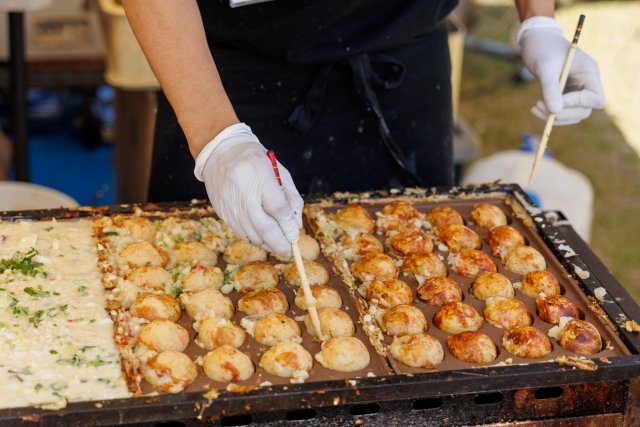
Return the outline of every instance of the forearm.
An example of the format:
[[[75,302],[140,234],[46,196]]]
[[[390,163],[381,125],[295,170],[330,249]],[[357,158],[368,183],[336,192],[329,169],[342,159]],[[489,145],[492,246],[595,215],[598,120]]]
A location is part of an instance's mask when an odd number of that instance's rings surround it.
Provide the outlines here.
[[[130,24],[163,90],[174,110],[187,139],[192,154],[195,158],[203,147],[217,134],[230,125],[239,121],[224,89],[213,59],[208,47],[196,0],[122,0]]]
[[[554,17],[554,12],[555,0],[515,0],[517,10],[518,10],[520,21],[524,21],[524,20],[533,16],[543,16]]]

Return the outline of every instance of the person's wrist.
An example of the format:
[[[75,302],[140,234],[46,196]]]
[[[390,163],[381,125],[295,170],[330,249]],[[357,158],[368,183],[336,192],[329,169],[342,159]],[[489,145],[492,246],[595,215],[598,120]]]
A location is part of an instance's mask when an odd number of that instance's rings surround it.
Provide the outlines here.
[[[556,31],[562,36],[563,32],[563,29],[561,25],[557,20],[552,17],[544,16],[533,16],[523,21],[520,26],[516,34],[515,40],[515,44],[521,48],[522,48],[521,43],[522,37],[529,31],[540,29],[545,29],[549,30]]]

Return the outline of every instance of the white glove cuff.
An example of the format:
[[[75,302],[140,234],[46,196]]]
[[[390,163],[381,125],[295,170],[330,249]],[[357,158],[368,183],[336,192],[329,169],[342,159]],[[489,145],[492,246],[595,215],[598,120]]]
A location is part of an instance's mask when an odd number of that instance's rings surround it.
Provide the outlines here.
[[[204,182],[204,179],[202,175],[203,170],[207,161],[214,152],[221,147],[229,144],[235,141],[238,136],[244,137],[251,134],[257,141],[257,137],[253,136],[251,128],[244,123],[237,123],[226,128],[222,131],[203,148],[196,159],[194,171],[194,175],[199,181]]]
[[[558,31],[562,36],[563,29],[559,22],[553,18],[545,16],[534,16],[529,18],[522,22],[516,34],[515,44],[521,48],[520,41],[522,37],[528,30],[544,28],[549,29],[554,29]]]

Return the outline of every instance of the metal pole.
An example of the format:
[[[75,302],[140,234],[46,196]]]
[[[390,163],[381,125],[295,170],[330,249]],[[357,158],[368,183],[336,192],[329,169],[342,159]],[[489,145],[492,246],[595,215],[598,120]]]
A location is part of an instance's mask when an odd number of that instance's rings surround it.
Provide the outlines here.
[[[12,121],[12,138],[14,142],[14,164],[16,180],[21,181],[29,181],[28,155],[27,120],[26,95],[27,81],[26,65],[24,47],[24,14],[21,12],[9,12],[10,72]]]

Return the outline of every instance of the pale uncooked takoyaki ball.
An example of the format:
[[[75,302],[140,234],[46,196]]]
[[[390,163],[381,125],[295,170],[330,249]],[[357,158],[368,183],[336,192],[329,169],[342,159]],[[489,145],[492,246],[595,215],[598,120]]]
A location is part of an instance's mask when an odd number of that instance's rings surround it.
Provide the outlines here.
[[[263,249],[239,238],[226,247],[223,254],[224,261],[228,264],[242,264],[253,261],[267,261],[267,252]]]
[[[316,285],[310,287],[312,296],[316,299],[315,305],[317,308],[329,307],[338,308],[342,307],[342,299],[338,291],[333,287],[326,285]],[[304,310],[308,310],[305,294],[302,288],[298,288],[294,302],[297,307]]]
[[[283,292],[276,288],[264,289],[266,290],[257,291],[246,294],[238,300],[238,311],[246,313],[250,316],[261,317],[271,313],[284,313],[288,310],[289,306],[287,299]]]
[[[335,337],[327,340],[322,343],[320,352],[315,355],[316,360],[323,366],[328,369],[343,372],[352,372],[364,369],[369,365],[370,359],[369,353],[365,345],[357,337]]]
[[[361,257],[369,253],[384,253],[384,248],[382,243],[376,236],[368,234],[347,235],[349,234],[342,236],[339,242],[344,258],[349,261],[357,260]]]
[[[410,287],[404,282],[398,279],[389,279],[382,281],[374,280],[366,285],[365,296],[368,301],[382,308],[390,308],[402,304],[411,304],[413,301],[413,294]]]
[[[488,232],[488,242],[493,255],[504,261],[507,254],[508,253],[517,247],[526,245],[525,239],[521,233],[514,228],[508,225],[503,225],[494,228]]]
[[[319,285],[324,285],[328,283],[330,278],[328,270],[325,266],[314,261],[309,261],[303,260],[303,263],[308,282],[310,286]],[[286,264],[282,267],[282,273],[285,280],[288,284],[296,286],[302,286],[302,281],[297,269],[296,265],[293,261],[292,263]]]
[[[217,262],[217,253],[210,249],[202,243],[195,241],[188,241],[190,242],[177,243],[175,244],[172,256],[172,264],[177,265],[182,263],[193,264],[200,264],[206,266],[214,266]]]
[[[563,348],[569,351],[581,354],[586,354],[588,355],[598,353],[602,348],[602,342],[601,337],[597,329],[594,325],[587,321],[576,319],[570,319],[564,326],[560,333],[558,341]]]
[[[493,361],[497,356],[497,349],[490,337],[483,333],[475,331],[468,331],[447,337],[447,343],[449,351],[453,356],[460,360],[470,363],[487,363]]]
[[[145,265],[140,267],[135,268],[131,273],[127,275],[126,280],[139,287],[148,290],[164,290],[173,284],[173,279],[171,273],[159,266],[154,267]]]
[[[301,330],[295,320],[281,313],[271,313],[257,320],[253,328],[253,338],[261,344],[270,346],[280,342],[297,342],[301,340]]]
[[[211,351],[204,357],[203,364],[203,369],[205,373],[211,380],[223,382],[234,382],[247,380],[254,374],[255,369],[250,357],[232,346],[224,345]]]
[[[196,320],[206,317],[214,316],[227,319],[231,317],[235,310],[234,306],[230,299],[214,288],[209,288],[193,293],[183,292],[180,296],[181,301],[188,315],[192,318]]]
[[[579,317],[579,311],[575,304],[565,297],[561,295],[540,295],[536,300],[536,304],[538,312],[538,315],[543,321],[557,325],[562,317],[566,317],[578,319]]]
[[[185,328],[174,322],[164,319],[157,319],[143,326],[136,337],[135,348],[134,350],[137,357],[144,362],[150,357],[164,351],[174,351],[181,352],[185,350],[189,343],[189,333]]]
[[[420,228],[420,214],[412,205],[404,201],[393,201],[384,206],[381,212],[377,213],[377,219],[376,223],[378,232],[382,234],[392,231],[398,231],[412,228],[416,229]]]
[[[232,273],[231,280],[234,285],[235,289],[241,292],[250,292],[273,288],[277,286],[279,279],[278,273],[274,266],[268,262],[264,261],[252,261],[243,265]]]
[[[334,214],[334,220],[337,225],[341,229],[347,234],[367,233],[370,234],[374,231],[375,223],[368,211],[362,206],[355,204],[350,204],[340,209]]]
[[[438,235],[439,231],[443,226],[451,224],[458,224],[463,225],[464,223],[463,219],[460,213],[456,210],[450,207],[446,206],[438,206],[426,214],[426,219],[430,225],[432,230]]]
[[[209,317],[198,322],[198,333],[197,342],[203,347],[209,351],[224,345],[228,345],[237,348],[244,344],[246,340],[246,333],[240,326],[230,320],[216,317]]]
[[[416,253],[430,253],[433,249],[433,244],[430,237],[422,230],[413,228],[409,228],[391,235],[387,240],[387,244],[392,254],[400,257],[404,257]]]
[[[426,334],[408,334],[410,335],[395,336],[390,346],[391,355],[397,360],[406,365],[416,368],[433,368],[440,364],[444,358],[444,352],[442,346],[438,340],[431,336]]]
[[[428,327],[427,321],[422,311],[413,305],[407,304],[403,304],[391,308],[384,311],[381,318],[381,326],[384,332],[391,336],[413,334],[426,332]]]
[[[478,275],[471,287],[471,291],[474,297],[483,301],[491,297],[501,296],[506,297],[513,297],[515,294],[513,286],[510,280],[505,276],[497,272],[487,272]]]
[[[164,351],[149,359],[143,366],[142,372],[146,381],[163,392],[176,393],[183,390],[197,378],[197,368],[193,361],[184,353],[175,351]]]
[[[174,297],[165,293],[156,294],[152,293],[142,293],[136,298],[130,309],[131,314],[136,317],[143,318],[148,320],[165,319],[175,322],[180,318],[181,310],[179,303]]]
[[[515,248],[506,255],[504,262],[505,268],[509,271],[514,273],[523,275],[533,271],[546,269],[546,262],[544,256],[536,249],[530,246],[521,246]]]
[[[144,217],[128,216],[121,216],[119,215],[112,218],[114,224],[118,226],[127,228],[131,237],[135,240],[141,240],[151,242],[153,242],[156,232],[156,227],[150,220]]]
[[[480,249],[481,245],[481,241],[479,236],[476,232],[462,224],[448,224],[439,228],[439,232],[438,236],[451,252],[458,252],[463,249]]]
[[[325,337],[330,337],[353,336],[355,333],[355,326],[349,315],[345,312],[337,308],[328,307],[324,307],[317,310],[317,312],[320,322],[320,326]],[[317,336],[310,314],[306,313],[304,320],[304,323],[310,336],[317,338]]]
[[[224,274],[220,268],[210,266],[206,267],[201,264],[197,264],[185,275],[182,281],[182,286],[185,292],[194,292],[208,288],[220,289],[223,285],[224,281]]]
[[[480,314],[470,305],[459,302],[450,302],[442,305],[440,309],[435,315],[433,321],[434,325],[445,332],[454,334],[466,331],[477,331],[482,325],[484,320]]]
[[[306,260],[314,261],[319,257],[320,253],[320,247],[317,241],[312,237],[306,234],[300,234],[300,237],[298,241],[298,245],[301,257]]]
[[[430,305],[440,306],[445,303],[450,302],[457,302],[462,300],[462,290],[459,284],[450,278],[444,277],[432,277],[426,279],[420,287],[418,288],[417,293],[419,299]]]
[[[519,357],[528,358],[541,358],[546,357],[552,352],[552,345],[547,335],[537,328],[530,326],[520,326],[507,331],[503,337],[503,347],[509,352]]]
[[[526,306],[519,300],[515,298],[510,298],[498,296],[487,299],[484,314],[487,321],[494,326],[507,330],[518,327],[531,325],[533,319]]]
[[[536,298],[543,293],[548,296],[553,295],[557,295],[561,293],[561,289],[558,281],[552,273],[544,270],[536,270],[525,274],[522,278],[521,282],[520,291],[524,294],[532,298]]]
[[[401,270],[406,275],[412,275],[419,276],[422,278],[439,277],[443,277],[447,275],[447,270],[445,265],[437,254],[433,253],[424,253],[422,254],[411,254],[405,258]]]
[[[507,224],[507,219],[505,213],[498,206],[486,203],[479,203],[474,206],[470,214],[470,219],[479,226],[488,230]]]
[[[259,365],[270,374],[282,377],[291,378],[295,381],[304,381],[308,376],[313,364],[313,359],[309,352],[303,348],[300,344],[289,342],[280,342],[268,349],[262,356]]]
[[[145,266],[158,267],[164,267],[168,261],[168,256],[166,252],[160,249],[158,249],[150,243],[145,241],[128,244],[119,254],[119,255],[130,268]]]
[[[497,268],[495,264],[487,254],[479,250],[473,249],[462,249],[459,253],[449,253],[448,262],[452,270],[460,276],[474,278],[483,273],[490,272],[496,272]]]

